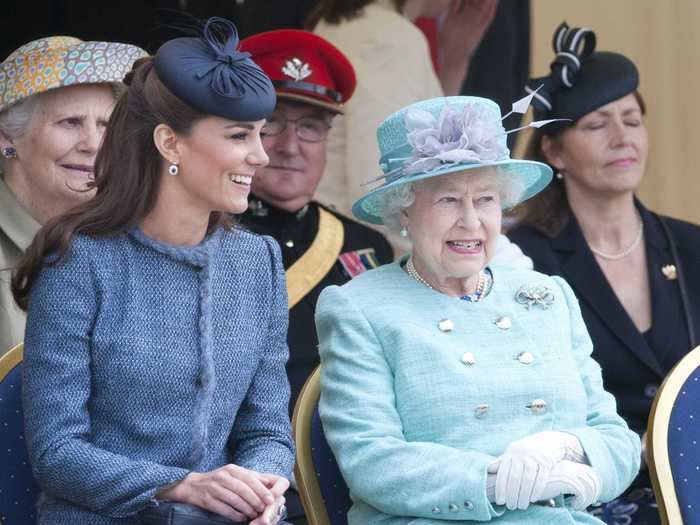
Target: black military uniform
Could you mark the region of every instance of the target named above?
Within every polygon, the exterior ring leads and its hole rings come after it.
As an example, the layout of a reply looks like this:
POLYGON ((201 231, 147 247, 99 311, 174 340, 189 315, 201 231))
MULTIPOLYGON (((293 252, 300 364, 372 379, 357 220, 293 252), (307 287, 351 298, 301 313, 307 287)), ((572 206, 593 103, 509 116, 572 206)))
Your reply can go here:
POLYGON ((328 285, 343 285, 358 273, 393 260, 393 249, 383 236, 374 230, 335 212, 313 201, 297 212, 293 213, 278 209, 256 198, 251 198, 249 210, 240 218, 241 223, 253 232, 274 237, 281 246, 285 270, 289 269, 309 248, 317 235, 319 224, 319 210, 324 209, 341 221, 344 233, 344 239, 339 257, 328 273, 290 310, 288 338, 290 357, 287 368, 291 389, 290 416, 297 397, 305 381, 319 363, 317 334, 314 319, 314 311, 319 294, 328 285))

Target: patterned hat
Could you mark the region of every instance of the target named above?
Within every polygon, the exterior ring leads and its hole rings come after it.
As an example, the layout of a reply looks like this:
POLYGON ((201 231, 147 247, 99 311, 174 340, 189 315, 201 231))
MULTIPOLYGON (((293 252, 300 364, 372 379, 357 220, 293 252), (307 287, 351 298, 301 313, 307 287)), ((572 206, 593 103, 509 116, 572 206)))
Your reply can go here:
POLYGON ((130 44, 94 41, 85 42, 77 38, 65 36, 55 36, 38 39, 23 45, 8 56, 0 65, 0 112, 27 97, 61 87, 80 84, 120 82, 130 70, 134 61, 148 55, 144 50, 130 44))
POLYGON ((290 29, 284 29, 260 33, 249 37, 241 41, 241 50, 250 52, 253 58, 271 79, 279 98, 299 101, 324 108, 336 113, 342 113, 344 105, 352 95, 356 85, 356 78, 354 69, 348 58, 328 41, 317 35, 306 31, 290 29))

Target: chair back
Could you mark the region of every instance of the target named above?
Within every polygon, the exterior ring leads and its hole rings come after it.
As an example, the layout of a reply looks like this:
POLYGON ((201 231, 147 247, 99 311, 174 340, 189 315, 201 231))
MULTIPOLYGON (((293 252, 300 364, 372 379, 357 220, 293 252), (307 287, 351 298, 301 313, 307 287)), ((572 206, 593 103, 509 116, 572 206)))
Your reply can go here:
POLYGON ((0 457, 5 457, 0 462, 3 466, 0 469, 0 523, 4 525, 28 524, 36 522, 35 504, 39 493, 39 489, 33 477, 24 438, 24 428, 21 395, 21 363, 23 356, 23 345, 19 344, 0 357, 0 457))
POLYGON ((666 525, 700 525, 700 345, 684 357, 670 372, 657 392, 650 414, 647 435, 647 454, 652 483, 658 505, 662 523, 666 525))
POLYGON ((293 418, 293 429, 297 452, 295 474, 299 492, 309 525, 347 525, 347 514, 352 504, 347 486, 341 474, 333 454, 326 440, 318 410, 318 403, 320 395, 320 368, 317 368, 306 382, 296 403, 293 418))

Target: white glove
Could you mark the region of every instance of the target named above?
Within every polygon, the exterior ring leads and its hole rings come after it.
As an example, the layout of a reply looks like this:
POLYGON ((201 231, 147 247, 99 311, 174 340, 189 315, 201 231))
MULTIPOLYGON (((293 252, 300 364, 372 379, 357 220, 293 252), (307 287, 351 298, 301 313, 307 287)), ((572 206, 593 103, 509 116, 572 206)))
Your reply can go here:
MULTIPOLYGON (((548 500, 563 495, 570 495, 574 497, 569 502, 573 510, 584 510, 599 498, 601 487, 600 477, 590 466, 567 460, 562 460, 556 464, 550 472, 539 500, 548 500)), ((497 474, 489 473, 487 477, 487 496, 490 501, 495 502, 495 490, 497 474)))
POLYGON ((574 435, 563 432, 546 431, 527 436, 510 444, 503 455, 495 462, 490 465, 488 470, 492 473, 497 472, 495 491, 495 502, 501 505, 505 504, 509 510, 520 509, 526 509, 530 503, 543 499, 542 495, 551 471, 558 462, 565 459, 577 462, 585 462, 585 456, 580 443, 574 435))

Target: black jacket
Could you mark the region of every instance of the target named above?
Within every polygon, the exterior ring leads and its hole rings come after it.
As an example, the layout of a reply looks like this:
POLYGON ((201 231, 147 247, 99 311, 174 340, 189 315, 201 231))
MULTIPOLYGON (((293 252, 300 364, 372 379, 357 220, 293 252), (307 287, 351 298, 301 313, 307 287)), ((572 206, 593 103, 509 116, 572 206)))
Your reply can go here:
MULTIPOLYGON (((341 285, 349 281, 351 277, 339 260, 332 268, 319 284, 290 310, 288 340, 290 355, 287 370, 291 388, 290 415, 300 391, 307 378, 319 363, 318 342, 314 318, 316 302, 321 291, 328 285, 341 285)), ((301 211, 292 213, 281 210, 256 199, 251 199, 251 205, 248 211, 240 217, 240 222, 255 233, 272 236, 280 244, 285 269, 287 269, 303 255, 313 242, 318 230, 320 204, 313 201, 301 211)), ((324 207, 342 222, 344 231, 344 242, 340 254, 373 248, 377 264, 385 264, 393 261, 393 252, 391 246, 381 234, 370 228, 324 207)))
MULTIPOLYGON (((637 203, 644 224, 645 240, 652 305, 652 328, 646 337, 638 331, 612 289, 590 250, 574 216, 558 236, 550 238, 530 227, 519 227, 508 235, 533 260, 536 270, 551 275, 560 275, 568 281, 579 299, 583 316, 594 344, 593 356, 602 367, 605 386, 617 399, 619 412, 633 429, 641 434, 646 430, 648 416, 656 390, 673 365, 692 348, 680 291, 680 280, 669 280, 662 271, 663 266, 678 263, 673 259, 668 239, 662 227, 660 217, 637 203)), ((676 219, 664 218, 677 248, 689 301, 691 315, 696 334, 700 334, 700 227, 676 219)))

